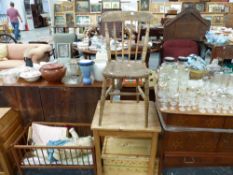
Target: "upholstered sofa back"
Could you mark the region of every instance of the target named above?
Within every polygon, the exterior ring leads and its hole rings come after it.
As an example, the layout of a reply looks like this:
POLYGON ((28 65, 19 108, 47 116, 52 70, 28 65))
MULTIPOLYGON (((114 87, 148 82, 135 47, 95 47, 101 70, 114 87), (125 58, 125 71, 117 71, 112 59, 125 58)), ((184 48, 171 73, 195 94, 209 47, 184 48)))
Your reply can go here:
POLYGON ((34 62, 37 62, 39 57, 44 57, 42 56, 46 53, 44 52, 50 52, 52 49, 50 45, 46 44, 8 44, 8 53, 7 58, 10 60, 23 60, 26 51, 29 52, 29 50, 35 50, 33 51, 37 53, 35 54, 31 54, 30 56, 35 57, 32 58, 34 62))
POLYGON ((24 57, 27 57, 31 58, 34 63, 37 63, 41 61, 48 61, 49 59, 50 52, 52 51, 52 47, 48 44, 7 44, 7 49, 6 47, 7 53, 5 57, 0 59, 0 70, 17 67, 25 64, 24 59, 24 57))

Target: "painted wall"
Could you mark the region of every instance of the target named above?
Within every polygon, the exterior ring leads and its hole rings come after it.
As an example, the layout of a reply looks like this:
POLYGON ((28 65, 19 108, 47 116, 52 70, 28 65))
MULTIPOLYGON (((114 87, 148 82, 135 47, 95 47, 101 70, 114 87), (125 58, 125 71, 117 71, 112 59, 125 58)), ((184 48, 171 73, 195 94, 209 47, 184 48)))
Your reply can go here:
POLYGON ((9 6, 8 0, 0 0, 0 5, 1 3, 0 8, 0 14, 6 14, 6 10, 9 6))
POLYGON ((0 0, 0 5, 1 3, 0 9, 0 13, 6 14, 7 9, 10 7, 10 2, 14 2, 15 6, 15 7, 19 12, 20 16, 21 15, 23 21, 24 22, 20 23, 20 30, 24 30, 25 28, 25 20, 26 22, 25 10, 23 0, 0 0))

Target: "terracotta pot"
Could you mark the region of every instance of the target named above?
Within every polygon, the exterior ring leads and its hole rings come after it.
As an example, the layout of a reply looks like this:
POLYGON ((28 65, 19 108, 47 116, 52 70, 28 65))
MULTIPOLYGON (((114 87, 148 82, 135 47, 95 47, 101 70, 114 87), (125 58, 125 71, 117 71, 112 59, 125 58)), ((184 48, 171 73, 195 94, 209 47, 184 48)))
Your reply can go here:
POLYGON ((42 76, 44 79, 50 82, 57 82, 61 81, 64 76, 66 72, 66 68, 61 64, 56 63, 54 64, 49 64, 43 65, 40 69, 42 76))

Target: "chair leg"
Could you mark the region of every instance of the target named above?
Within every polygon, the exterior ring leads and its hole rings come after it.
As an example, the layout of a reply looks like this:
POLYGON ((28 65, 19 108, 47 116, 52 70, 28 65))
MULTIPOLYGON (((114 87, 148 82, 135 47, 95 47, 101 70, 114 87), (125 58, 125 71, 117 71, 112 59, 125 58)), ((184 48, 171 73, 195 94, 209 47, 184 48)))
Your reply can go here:
POLYGON ((138 89, 139 83, 139 79, 137 77, 136 82, 136 94, 137 92, 136 98, 138 104, 139 101, 139 93, 138 95, 139 91, 138 89))
POLYGON ((145 94, 145 126, 147 129, 148 125, 148 119, 149 105, 149 77, 146 77, 145 80, 144 88, 145 94))
POLYGON ((106 90, 107 82, 106 78, 104 78, 102 85, 101 97, 100 106, 100 112, 99 121, 99 125, 101 125, 102 121, 104 107, 105 101, 106 90))
MULTIPOLYGON (((115 84, 115 79, 113 78, 112 77, 111 82, 113 90, 112 89, 113 93, 116 89, 115 84)), ((110 94, 110 101, 112 104, 113 100, 113 95, 110 94)), ((111 92, 110 91, 110 93, 111 93, 111 92)))

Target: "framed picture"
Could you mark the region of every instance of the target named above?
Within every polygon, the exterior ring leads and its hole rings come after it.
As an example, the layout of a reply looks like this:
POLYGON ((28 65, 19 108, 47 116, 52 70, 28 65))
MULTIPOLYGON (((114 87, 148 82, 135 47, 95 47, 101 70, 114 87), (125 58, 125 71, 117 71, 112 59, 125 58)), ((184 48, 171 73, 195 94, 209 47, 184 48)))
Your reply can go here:
POLYGON ((118 1, 112 1, 111 4, 111 8, 114 9, 120 9, 120 1, 116 0, 118 1))
POLYGON ((210 21, 211 23, 212 19, 212 16, 205 15, 203 16, 202 17, 210 21))
POLYGON ((102 11, 102 4, 100 3, 91 3, 90 6, 90 12, 93 13, 101 13, 102 11))
POLYGON ((96 20, 98 25, 101 21, 101 16, 97 16, 96 18, 98 18, 96 20))
POLYGON ((63 11, 74 11, 74 6, 73 2, 63 2, 62 5, 63 11))
POLYGON ((64 16, 55 16, 54 21, 55 25, 60 26, 58 25, 62 26, 66 25, 66 21, 64 16))
POLYGON ((200 12, 205 12, 205 3, 201 2, 199 3, 195 3, 195 8, 200 12))
POLYGON ((102 5, 103 9, 111 9, 112 8, 112 4, 110 0, 104 0, 102 1, 103 5, 103 7, 102 5))
POLYGON ((149 5, 150 1, 149 3, 150 0, 140 0, 140 10, 143 11, 149 11, 149 7, 150 3, 149 5))
POLYGON ((74 14, 72 13, 67 13, 65 14, 66 18, 66 25, 69 26, 74 26, 74 14))
POLYGON ((89 12, 90 10, 89 4, 89 0, 76 0, 76 11, 79 12, 89 12))
POLYGON ((212 21, 212 25, 221 26, 224 24, 224 17, 222 16, 213 16, 211 23, 212 21))
POLYGON ((230 6, 225 6, 224 12, 227 13, 231 12, 230 11, 230 6))
POLYGON ((76 24, 79 25, 83 25, 81 26, 88 25, 91 23, 90 18, 89 16, 76 16, 76 24))
POLYGON ((62 5, 60 4, 54 4, 54 9, 55 13, 58 12, 62 12, 62 5))
POLYGON ((187 8, 195 8, 195 4, 191 2, 183 2, 182 5, 182 10, 186 9, 187 8))
POLYGON ((165 11, 165 6, 164 5, 160 5, 159 7, 159 11, 160 13, 164 13, 165 11))
POLYGON ((208 9, 209 7, 208 11, 211 12, 218 12, 216 13, 221 12, 219 13, 224 12, 225 12, 225 6, 222 4, 209 4, 208 9))
POLYGON ((70 43, 58 43, 57 42, 56 47, 57 58, 70 58, 71 56, 71 48, 70 43))

